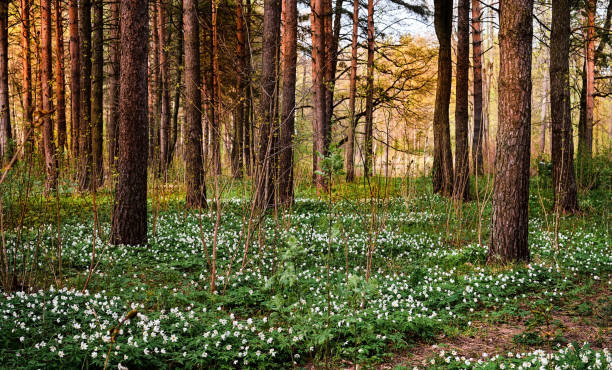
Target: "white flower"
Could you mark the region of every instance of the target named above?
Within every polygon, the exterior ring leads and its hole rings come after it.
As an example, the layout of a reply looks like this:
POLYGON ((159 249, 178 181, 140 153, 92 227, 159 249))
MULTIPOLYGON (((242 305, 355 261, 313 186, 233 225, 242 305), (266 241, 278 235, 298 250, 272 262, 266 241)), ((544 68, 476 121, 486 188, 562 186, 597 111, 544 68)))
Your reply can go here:
POLYGON ((65 357, 64 356, 64 352, 62 351, 58 351, 58 356, 61 358, 65 357))

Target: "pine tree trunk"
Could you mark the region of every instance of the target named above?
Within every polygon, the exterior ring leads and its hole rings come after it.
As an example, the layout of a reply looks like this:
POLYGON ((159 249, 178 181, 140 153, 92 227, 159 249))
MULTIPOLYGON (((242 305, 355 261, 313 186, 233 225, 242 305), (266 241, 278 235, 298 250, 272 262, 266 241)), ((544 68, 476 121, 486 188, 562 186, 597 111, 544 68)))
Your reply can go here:
POLYGON ((472 52, 473 56, 473 97, 474 101, 473 116, 472 159, 472 172, 477 176, 483 174, 483 85, 482 56, 483 52, 482 43, 482 30, 481 23, 483 14, 481 7, 480 0, 472 0, 472 34, 473 48, 472 52))
POLYGON ((569 0, 558 0, 553 3, 552 10, 552 26, 550 44, 550 76, 552 143, 551 155, 553 164, 553 179, 555 203, 556 209, 563 213, 574 212, 578 210, 576 182, 573 159, 573 141, 571 117, 570 87, 569 74, 570 26, 571 5, 569 0))
POLYGON ((161 112, 160 135, 160 160, 162 180, 167 181, 167 170, 169 162, 169 139, 171 119, 169 87, 169 71, 166 34, 166 6, 161 0, 157 0, 158 12, 159 51, 161 94, 161 112))
POLYGON ((212 37, 211 41, 212 45, 212 90, 210 91, 211 97, 211 119, 210 132, 212 164, 213 171, 220 175, 221 173, 220 144, 221 136, 220 113, 220 92, 218 54, 218 36, 217 17, 218 13, 217 8, 217 0, 212 0, 212 37))
POLYGON ((346 181, 350 182, 354 181, 355 176, 354 161, 355 131, 357 124, 355 115, 356 93, 357 67, 358 30, 359 22, 359 0, 353 0, 353 23, 352 34, 351 57, 350 88, 349 86, 349 105, 350 119, 348 127, 347 140, 345 152, 346 158, 346 181))
POLYGON ((495 164, 494 186, 492 204, 491 240, 488 255, 488 262, 529 261, 528 237, 528 208, 529 186, 530 144, 531 97, 531 65, 533 25, 532 27, 533 0, 501 0, 500 5, 500 55, 498 128, 495 164))
POLYGON ((110 55, 110 71, 108 84, 109 88, 110 112, 107 127, 107 149, 109 173, 110 175, 116 171, 118 152, 118 130, 119 120, 120 68, 120 58, 121 52, 120 39, 121 35, 120 30, 120 1, 112 1, 110 7, 111 20, 110 43, 109 49, 110 55))
POLYGON ((454 188, 453 195, 456 199, 460 199, 466 201, 469 199, 469 157, 468 134, 468 123, 469 117, 468 113, 469 83, 469 52, 470 20, 470 0, 459 0, 458 9, 458 29, 457 34, 458 38, 457 49, 456 80, 456 97, 455 120, 455 174, 453 182, 454 188))
POLYGON ((147 66, 149 29, 148 24, 148 3, 140 0, 121 0, 121 44, 122 48, 120 74, 118 182, 116 188, 115 203, 112 219, 111 244, 141 245, 147 243, 147 168, 148 142, 147 138, 148 112, 147 104, 148 86, 147 66))
POLYGON ((325 155, 325 135, 326 133, 325 124, 327 116, 326 111, 326 97, 325 76, 324 72, 325 64, 325 37, 324 22, 325 0, 312 0, 311 5, 312 53, 312 63, 313 105, 313 118, 312 122, 313 126, 313 179, 318 191, 325 189, 326 185, 325 177, 321 175, 321 161, 319 155, 325 155))
MULTIPOLYGON (((26 132, 30 129, 32 121, 32 95, 31 88, 32 84, 31 79, 31 69, 30 26, 30 5, 29 0, 20 0, 21 32, 21 51, 22 73, 22 93, 23 119, 24 131, 26 132)), ((26 152, 33 150, 33 134, 24 143, 26 152)))
POLYGON ((149 162, 154 170, 153 172, 155 176, 160 176, 160 159, 159 152, 160 148, 159 144, 160 134, 161 97, 160 80, 160 62, 159 58, 160 52, 159 30, 156 1, 152 5, 151 23, 152 31, 152 50, 150 50, 149 70, 149 74, 152 78, 149 81, 149 94, 148 98, 149 104, 149 162))
POLYGON ((103 182, 104 177, 103 156, 103 92, 104 80, 103 31, 103 0, 93 0, 94 18, 93 43, 92 41, 93 51, 93 70, 92 93, 91 111, 92 123, 92 145, 93 165, 92 182, 94 186, 99 187, 103 182))
MULTIPOLYGON (((70 52, 70 73, 71 115, 71 154, 74 161, 78 166, 79 162, 80 121, 81 117, 80 111, 81 105, 81 88, 80 84, 81 78, 80 74, 81 70, 80 55, 79 15, 78 8, 78 0, 69 0, 69 26, 70 40, 69 44, 70 52)), ((22 0, 22 2, 26 2, 30 0, 22 0)))
POLYGON ((52 113, 53 109, 52 96, 52 82, 53 78, 52 69, 52 49, 51 45, 52 41, 51 0, 41 0, 41 33, 40 37, 41 45, 41 82, 43 121, 43 141, 46 179, 45 184, 45 194, 56 189, 57 183, 57 169, 53 131, 53 126, 52 113))
POLYGON ((262 51, 262 69, 261 82, 262 90, 260 102, 261 106, 261 121, 258 150, 255 195, 254 201, 258 209, 266 209, 275 204, 275 190, 278 161, 278 139, 279 130, 277 116, 276 95, 277 87, 278 53, 281 11, 281 0, 264 0, 264 8, 263 38, 262 51))
POLYGON ((59 153, 63 153, 66 149, 66 140, 67 136, 66 127, 66 112, 65 89, 65 71, 64 56, 63 21, 62 2, 59 0, 55 0, 55 34, 56 56, 56 67, 57 71, 56 84, 56 92, 57 106, 56 110, 57 124, 57 149, 59 153))
POLYGON ((451 43, 453 1, 449 1, 435 0, 435 6, 434 23, 437 37, 439 42, 438 67, 438 76, 435 105, 433 129, 434 135, 434 155, 432 177, 433 175, 433 191, 446 196, 450 196, 453 191, 453 166, 450 137, 449 112, 450 97, 452 78, 451 43))
MULTIPOLYGON (((541 157, 545 154, 546 150, 546 138, 548 126, 548 119, 549 115, 548 111, 549 105, 548 99, 547 99, 550 92, 548 80, 547 75, 543 75, 542 87, 543 93, 542 92, 541 114, 540 119, 541 123, 540 130, 539 155, 541 157)), ((545 61, 544 62, 549 65, 550 70, 550 64, 545 61)))
POLYGON ((234 126, 231 157, 232 171, 233 178, 241 178, 243 173, 243 150, 245 111, 245 48, 245 40, 244 17, 242 0, 237 0, 235 9, 236 13, 236 57, 237 61, 236 66, 236 101, 234 126))
POLYGON ((283 82, 282 89, 282 101, 280 151, 279 182, 279 200, 281 204, 291 204, 293 201, 293 140, 294 130, 295 108, 296 71, 297 53, 297 0, 283 0, 282 9, 283 16, 282 53, 282 78, 283 82))
MULTIPOLYGON (((177 140, 179 135, 178 118, 180 99, 183 86, 181 78, 183 68, 184 70, 183 57, 183 38, 179 37, 177 41, 178 45, 176 51, 176 59, 175 63, 177 67, 176 72, 176 78, 172 118, 172 127, 170 133, 170 138, 168 152, 168 166, 172 161, 176 148, 177 140)), ((183 30, 183 20, 182 7, 176 10, 179 12, 179 16, 177 20, 177 30, 183 30)))
POLYGON ((3 1, 0 5, 0 166, 4 163, 9 161, 12 153, 11 148, 12 132, 10 118, 8 72, 8 2, 3 1))
POLYGON ((185 91, 185 116, 184 145, 186 193, 186 203, 189 208, 206 208, 206 193, 202 155, 202 119, 201 115, 202 103, 201 92, 199 84, 201 80, 200 73, 199 26, 197 0, 183 0, 184 41, 185 91))
POLYGON ((364 149, 365 153, 364 158, 364 176, 373 176, 373 103, 374 63, 374 24, 373 17, 374 9, 373 0, 368 0, 368 11, 367 22, 368 38, 367 43, 368 47, 367 64, 367 72, 366 103, 365 126, 365 138, 364 149))
POLYGON ((81 91, 81 103, 80 112, 79 135, 79 190, 83 191, 91 189, 92 183, 92 166, 93 162, 92 145, 92 116, 91 112, 92 92, 92 83, 91 79, 92 71, 92 57, 91 53, 92 49, 91 10, 91 0, 81 0, 79 3, 79 25, 80 43, 81 81, 80 85, 81 91))

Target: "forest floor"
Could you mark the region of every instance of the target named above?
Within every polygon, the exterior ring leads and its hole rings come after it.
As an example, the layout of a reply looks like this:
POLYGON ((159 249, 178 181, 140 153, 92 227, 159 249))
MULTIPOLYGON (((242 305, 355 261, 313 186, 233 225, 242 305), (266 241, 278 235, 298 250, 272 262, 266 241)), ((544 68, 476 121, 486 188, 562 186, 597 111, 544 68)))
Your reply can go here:
POLYGON ((369 185, 336 185, 329 197, 316 198, 310 189, 299 189, 294 207, 249 220, 250 203, 241 199, 239 184, 223 197, 218 224, 214 206, 202 213, 185 211, 180 188, 159 185, 150 192, 149 245, 140 247, 112 246, 108 243, 111 193, 102 191, 95 198, 66 191, 59 197, 27 199, 4 192, 2 240, 8 266, 2 276, 3 297, 0 301, 0 367, 12 368, 251 368, 487 368, 609 368, 612 364, 612 300, 611 191, 605 188, 580 194, 581 213, 560 217, 551 212, 550 187, 534 178, 531 186, 529 236, 531 263, 506 266, 486 265, 490 205, 479 200, 490 199, 490 187, 481 186, 474 201, 460 205, 432 194, 426 178, 407 181, 378 179, 369 185), (213 247, 216 251, 215 292, 210 293, 213 247), (125 319, 135 309, 137 316, 125 319))

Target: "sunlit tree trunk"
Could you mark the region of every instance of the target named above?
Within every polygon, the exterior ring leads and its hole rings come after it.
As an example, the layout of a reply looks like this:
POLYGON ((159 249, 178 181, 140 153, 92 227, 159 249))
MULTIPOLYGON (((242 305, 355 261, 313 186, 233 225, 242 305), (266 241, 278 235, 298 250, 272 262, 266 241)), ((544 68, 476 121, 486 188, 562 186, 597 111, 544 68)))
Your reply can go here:
POLYGON ((353 24, 352 33, 351 56, 351 69, 350 76, 349 99, 349 105, 350 119, 348 127, 347 140, 345 152, 346 160, 346 181, 350 182, 354 180, 355 176, 354 161, 355 133, 356 126, 357 124, 355 116, 357 68, 358 29, 359 25, 359 0, 353 0, 353 24))
POLYGON ((91 52, 92 48, 91 11, 92 5, 90 0, 81 0, 79 3, 79 25, 80 47, 80 59, 81 69, 80 73, 81 81, 80 85, 81 91, 81 100, 79 130, 79 188, 81 191, 90 190, 92 183, 92 165, 93 161, 92 146, 92 121, 91 117, 92 85, 91 81, 92 69, 92 56, 91 52))
POLYGON ((374 7, 373 0, 368 0, 368 11, 367 22, 368 38, 367 42, 368 48, 367 60, 366 91, 366 101, 364 151, 364 176, 371 176, 373 173, 373 110, 374 76, 374 19, 373 21, 374 7))
POLYGON ((295 110, 296 69, 297 55, 297 0, 283 0, 282 9, 283 18, 282 49, 282 78, 283 82, 282 89, 282 101, 280 151, 279 180, 279 201, 283 204, 289 204, 293 202, 293 142, 295 110))
POLYGON ((64 36, 63 21, 62 2, 59 0, 55 0, 55 34, 56 56, 56 65, 57 75, 55 84, 57 104, 56 113, 57 120, 56 124, 57 130, 57 149, 59 153, 63 153, 66 148, 66 140, 67 136, 66 127, 66 112, 65 89, 65 75, 64 52, 64 43, 63 34, 64 36))
POLYGON ((103 37, 104 33, 103 24, 103 0, 94 0, 93 8, 94 10, 94 25, 92 45, 93 47, 93 70, 92 93, 91 111, 92 123, 92 140, 93 172, 92 181, 95 187, 100 186, 103 182, 104 177, 103 156, 103 100, 104 72, 103 37))
POLYGON ((495 165, 494 185, 492 203, 491 239, 488 254, 489 263, 529 260, 528 233, 528 212, 530 149, 531 93, 531 65, 533 28, 532 24, 533 0, 501 0, 500 5, 500 67, 498 95, 499 99, 497 143, 495 165))
POLYGON ((121 0, 121 44, 122 48, 120 74, 118 180, 115 193, 115 203, 112 217, 111 244, 141 245, 147 243, 147 168, 148 142, 147 138, 148 112, 147 100, 148 88, 147 62, 149 29, 148 6, 147 2, 139 0, 121 0))
POLYGON ((52 82, 53 78, 52 69, 52 49, 51 45, 52 41, 51 0, 41 0, 41 33, 40 37, 41 45, 41 82, 43 121, 43 141, 46 179, 45 184, 45 194, 57 188, 57 167, 54 142, 52 113, 53 109, 52 96, 52 82))
POLYGON ((477 175, 482 175, 483 171, 483 86, 482 55, 483 51, 482 44, 482 29, 481 22, 483 13, 481 7, 480 0, 472 0, 472 35, 473 47, 472 51, 473 59, 473 97, 474 101, 473 106, 473 127, 472 150, 472 172, 477 175))
POLYGON ((573 141, 571 117, 570 85, 569 76, 570 24, 571 9, 570 0, 556 0, 552 6, 552 21, 550 47, 551 118, 552 134, 552 143, 551 154, 553 165, 553 179, 555 203, 556 209, 564 213, 573 212, 578 210, 577 192, 573 158, 573 141))
POLYGON ((202 103, 201 92, 199 84, 201 80, 200 73, 199 28, 197 0, 183 0, 183 9, 184 53, 185 79, 185 115, 184 144, 186 195, 186 205, 191 208, 206 208, 206 193, 202 155, 202 120, 201 115, 202 103))
POLYGON ((455 134, 455 171, 453 184, 454 186, 453 195, 456 199, 469 200, 469 158, 468 135, 468 126, 469 68, 470 0, 459 0, 458 9, 458 27, 457 34, 458 38, 457 49, 456 80, 455 134))
MULTIPOLYGON (((70 39, 69 43, 70 53, 70 78, 71 110, 70 114, 71 118, 71 154, 74 161, 78 166, 79 160, 80 121, 81 117, 80 112, 81 102, 80 71, 81 73, 80 52, 79 19, 78 12, 78 0, 69 0, 69 27, 70 39)), ((30 0, 22 0, 22 2, 26 2, 30 0)))
POLYGON ((0 3, 0 166, 5 162, 10 161, 11 151, 10 147, 12 138, 10 116, 9 95, 8 72, 8 2, 4 1, 0 3))
POLYGON ((451 43, 453 1, 435 0, 435 7, 434 22, 436 33, 439 43, 438 66, 438 75, 434 115, 433 129, 434 135, 434 150, 433 169, 432 173, 433 179, 433 191, 446 196, 450 196, 453 191, 453 166, 450 137, 449 116, 449 109, 452 78, 451 43))

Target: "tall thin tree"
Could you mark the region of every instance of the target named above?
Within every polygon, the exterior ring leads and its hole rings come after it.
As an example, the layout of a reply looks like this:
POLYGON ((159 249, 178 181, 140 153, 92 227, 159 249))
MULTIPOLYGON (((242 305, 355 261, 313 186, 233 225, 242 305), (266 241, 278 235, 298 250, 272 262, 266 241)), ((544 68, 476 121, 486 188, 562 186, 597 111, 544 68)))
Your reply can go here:
MULTIPOLYGON (((79 25, 78 0, 69 0, 68 17, 69 15, 69 29, 70 39, 69 43, 70 53, 70 78, 71 110, 70 115, 71 121, 70 125, 71 143, 71 154, 74 161, 78 166, 79 156, 80 120, 81 95, 80 78, 81 67, 80 58, 80 44, 79 25)), ((29 0, 22 0, 23 3, 29 0)))
POLYGON ((0 165, 8 160, 11 154, 10 145, 12 134, 10 118, 9 92, 8 75, 8 1, 3 1, 0 5, 0 165))
POLYGON ((449 112, 450 97, 452 78, 451 44, 453 0, 435 0, 434 21, 436 34, 439 42, 438 65, 438 76, 435 102, 433 127, 434 141, 434 154, 432 174, 433 178, 433 191, 449 197, 453 191, 453 166, 450 137, 449 112))
POLYGON ((110 42, 109 47, 110 69, 108 80, 108 87, 109 91, 108 95, 110 108, 107 125, 107 148, 109 175, 115 172, 116 168, 118 153, 118 128, 119 122, 120 66, 120 54, 121 50, 120 41, 120 1, 113 1, 110 5, 110 42))
POLYGON ((80 47, 81 81, 80 85, 81 91, 81 99, 79 133, 79 189, 82 191, 91 189, 92 183, 92 166, 93 162, 92 143, 92 119, 91 111, 92 89, 92 51, 91 0, 81 0, 79 3, 79 25, 80 47))
POLYGON ((201 80, 200 73, 199 26, 197 0, 183 0, 183 9, 184 39, 185 91, 185 115, 184 144, 186 195, 187 206, 193 208, 206 208, 206 193, 202 155, 202 128, 201 109, 202 105, 201 92, 199 84, 201 80))
POLYGON ((277 85, 278 55, 277 50, 279 41, 281 13, 281 0, 264 0, 264 14, 262 54, 262 66, 260 111, 261 123, 260 127, 258 155, 257 159, 255 204, 260 209, 266 209, 275 203, 275 192, 278 158, 277 148, 278 144, 278 127, 276 99, 277 85))
POLYGON ((169 76, 169 70, 168 51, 166 31, 167 23, 166 19, 167 7, 161 0, 157 0, 158 31, 159 45, 160 78, 161 90, 161 111, 160 134, 160 161, 162 178, 166 181, 169 158, 169 140, 171 119, 169 85, 170 81, 169 76))
POLYGON ((359 0, 353 0, 353 19, 352 32, 350 77, 349 96, 349 108, 350 120, 348 125, 347 140, 345 151, 345 156, 346 180, 349 182, 353 181, 355 177, 354 161, 355 133, 357 123, 355 112, 356 99, 357 61, 358 36, 359 20, 359 0))
POLYGON ((296 65, 297 59, 297 18, 298 14, 297 9, 297 0, 283 0, 282 9, 283 22, 282 43, 282 104, 280 136, 279 185, 279 201, 283 204, 289 204, 293 202, 293 143, 295 112, 296 65))
POLYGON ((324 72, 325 64, 325 41, 324 22, 325 0, 311 0, 311 7, 312 53, 312 73, 313 95, 313 118, 312 122, 313 128, 313 178, 318 190, 324 189, 326 185, 325 177, 320 174, 322 169, 321 166, 320 155, 326 155, 325 140, 326 126, 326 97, 325 76, 324 72))
POLYGON ((533 0, 500 0, 500 65, 498 95, 499 96, 497 144, 495 160, 495 169, 492 205, 491 239, 488 254, 488 262, 529 261, 528 232, 528 209, 529 187, 531 96, 531 64, 533 27, 532 23, 533 9, 533 0))
POLYGON ((550 41, 550 79, 551 87, 550 91, 551 111, 552 141, 551 155, 553 164, 553 178, 555 205, 557 210, 564 213, 578 211, 577 193, 573 157, 573 137, 572 133, 569 68, 570 32, 571 9, 570 0, 556 0, 552 5, 552 23, 550 41))
POLYGON ((52 35, 51 0, 41 0, 41 34, 40 38, 41 46, 41 84, 43 119, 43 145, 44 151, 46 180, 45 183, 45 193, 49 193, 52 190, 56 189, 57 183, 57 169, 55 147, 54 142, 52 113, 53 109, 52 94, 52 81, 53 77, 52 68, 52 35))
POLYGON ((92 168, 93 172, 92 183, 96 187, 101 185, 104 178, 103 155, 103 123, 104 57, 103 53, 104 43, 104 28, 103 5, 103 0, 93 0, 94 18, 93 23, 95 26, 93 30, 92 48, 93 54, 93 70, 91 110, 91 134, 92 168))
POLYGON ((148 86, 147 65, 149 29, 148 24, 148 5, 146 1, 138 0, 121 0, 121 41, 122 49, 121 58, 119 114, 119 144, 118 177, 112 221, 111 240, 113 244, 140 245, 147 243, 147 166, 148 144, 147 137, 148 113, 147 104, 148 86))
POLYGON ((472 169, 474 174, 479 175, 483 174, 483 90, 482 55, 483 51, 482 44, 482 30, 481 23, 483 15, 480 0, 472 0, 472 35, 473 47, 472 51, 473 59, 473 126, 472 153, 472 169))
POLYGON ((366 104, 364 150, 364 174, 370 177, 373 173, 373 168, 374 164, 373 159, 373 128, 374 124, 373 119, 374 70, 374 40, 374 5, 373 0, 368 0, 367 31, 368 36, 367 41, 368 50, 367 57, 366 88, 366 104))
POLYGON ((55 85, 56 89, 56 98, 57 102, 56 113, 57 120, 56 124, 57 130, 57 149, 59 153, 63 153, 66 148, 67 131, 66 128, 66 112, 65 89, 65 75, 64 52, 64 38, 63 19, 62 2, 59 0, 55 0, 55 35, 56 57, 56 67, 57 73, 55 85))
POLYGON ((456 94, 455 117, 455 174, 453 183, 454 187, 454 196, 456 199, 469 200, 469 158, 468 135, 468 128, 469 70, 470 6, 470 0, 459 0, 458 7, 457 51, 456 74, 456 94))

